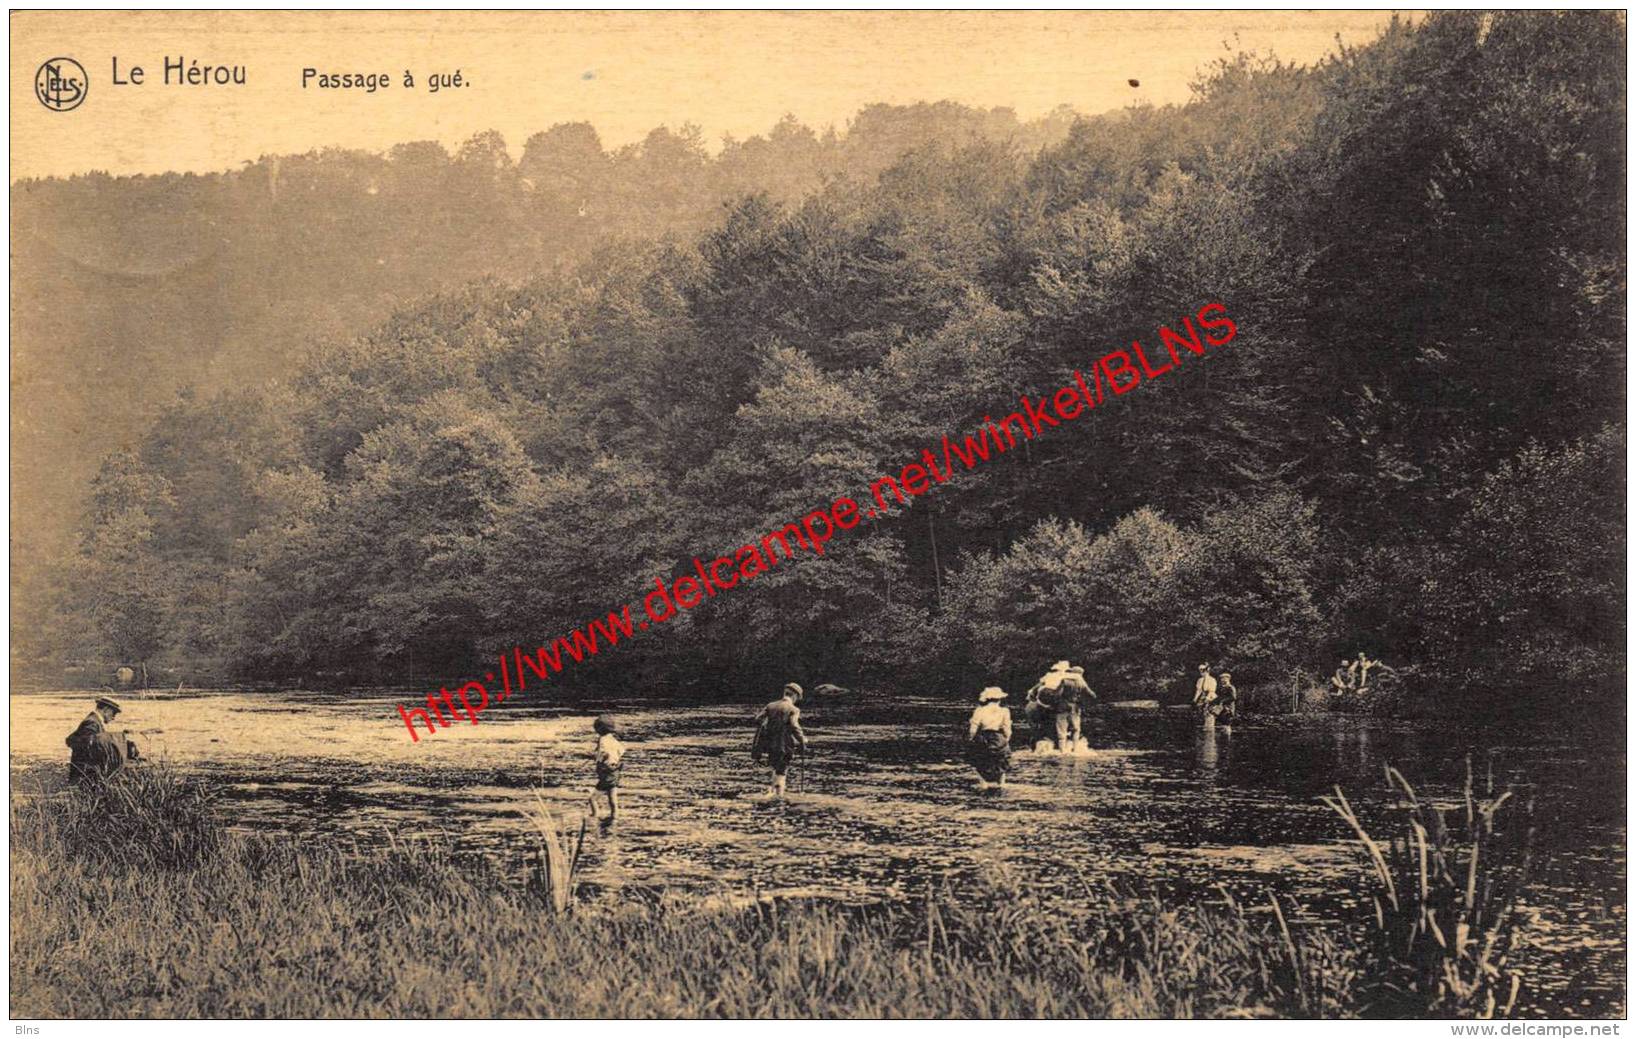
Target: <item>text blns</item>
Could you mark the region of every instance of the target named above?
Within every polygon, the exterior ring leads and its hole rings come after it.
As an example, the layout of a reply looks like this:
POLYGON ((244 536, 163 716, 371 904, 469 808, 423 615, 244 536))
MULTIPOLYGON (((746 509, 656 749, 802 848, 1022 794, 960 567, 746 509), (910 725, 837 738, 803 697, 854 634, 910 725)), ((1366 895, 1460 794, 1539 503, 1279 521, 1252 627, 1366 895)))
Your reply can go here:
MULTIPOLYGON (((1076 369, 1073 384, 1036 399, 1020 395, 1021 408, 996 423, 985 415, 981 429, 957 444, 946 434, 942 441, 943 467, 939 469, 933 449, 924 449, 920 461, 904 466, 897 476, 883 476, 869 486, 876 505, 868 517, 893 511, 885 491, 889 486, 897 504, 905 504, 951 478, 956 458, 968 469, 1016 446, 1018 431, 1028 440, 1103 403, 1105 385, 1115 398, 1181 365, 1184 352, 1202 357, 1208 347, 1224 346, 1235 338, 1239 329, 1220 302, 1212 302, 1181 322, 1185 337, 1167 325, 1158 330, 1170 362, 1156 369, 1139 339, 1129 349, 1110 350, 1092 365, 1090 381, 1076 369)), ((864 519, 854 498, 845 497, 765 535, 760 542, 742 545, 732 556, 719 556, 706 565, 700 557, 692 559, 693 573, 666 581, 661 575, 643 599, 644 631, 652 623, 662 623, 778 565, 781 559, 793 559, 798 546, 821 557, 836 532, 856 528, 864 519)), ((527 655, 517 646, 511 660, 500 656, 501 688, 494 702, 503 702, 512 694, 511 675, 515 673, 518 692, 526 688, 525 668, 541 680, 562 671, 565 652, 574 664, 635 634, 630 605, 625 606, 527 655)), ((417 719, 436 733, 432 715, 445 727, 452 725, 440 708, 446 706, 453 717, 476 725, 491 699, 485 684, 470 680, 452 694, 446 689, 426 697, 427 710, 397 708, 413 740, 418 742, 417 719), (465 713, 452 702, 458 696, 465 713)))

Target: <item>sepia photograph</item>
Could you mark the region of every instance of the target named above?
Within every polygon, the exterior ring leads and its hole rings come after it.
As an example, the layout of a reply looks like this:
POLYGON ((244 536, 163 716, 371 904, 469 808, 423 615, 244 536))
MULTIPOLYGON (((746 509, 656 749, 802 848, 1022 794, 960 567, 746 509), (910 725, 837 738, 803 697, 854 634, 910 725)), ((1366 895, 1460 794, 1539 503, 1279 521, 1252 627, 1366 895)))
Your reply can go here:
POLYGON ((481 1033, 498 1021, 1117 1021, 1116 1030, 1227 1031, 1222 1021, 1410 1020, 1442 1035, 1617 1036, 1627 1017, 1627 12, 1620 10, 11 11, 10 16, 8 1010, 16 1036, 85 1036, 109 1021, 203 1033, 201 1022, 458 1022, 481 1033))

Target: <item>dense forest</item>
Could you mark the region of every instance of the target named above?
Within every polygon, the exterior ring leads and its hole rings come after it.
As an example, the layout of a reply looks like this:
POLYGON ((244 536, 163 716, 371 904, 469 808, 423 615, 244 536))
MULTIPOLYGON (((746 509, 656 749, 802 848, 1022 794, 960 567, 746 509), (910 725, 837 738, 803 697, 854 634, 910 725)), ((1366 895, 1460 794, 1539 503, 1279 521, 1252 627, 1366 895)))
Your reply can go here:
MULTIPOLYGON (((561 695, 616 683, 692 697, 781 678, 968 694, 988 682, 1021 683, 1053 658, 1073 656, 1101 692, 1146 696, 1180 689, 1200 659, 1229 664, 1241 688, 1317 681, 1358 648, 1395 665, 1423 707, 1562 710, 1622 703, 1624 626, 1625 33, 1618 13, 1437 13, 1309 68, 1238 54, 1203 74, 1191 102, 1044 126, 942 106, 967 131, 922 133, 879 164, 796 124, 714 161, 683 135, 644 143, 640 157, 676 148, 667 177, 622 175, 587 126, 559 127, 533 141, 513 169, 498 143, 480 136, 457 156, 352 156, 360 182, 391 197, 398 216, 318 227, 244 200, 265 246, 278 250, 392 250, 423 269, 371 272, 380 284, 446 282, 500 248, 496 277, 447 288, 347 339, 283 312, 282 336, 312 342, 277 384, 182 393, 159 408, 137 446, 108 456, 93 480, 81 536, 67 557, 21 561, 15 668, 61 682, 62 666, 142 661, 186 680, 425 686, 465 677, 511 645, 536 646, 630 601, 698 555, 729 550, 918 459, 923 448, 1064 384, 1101 354, 1220 300, 1239 328, 1232 344, 951 482, 817 556, 803 556, 554 680, 561 695), (421 157, 442 174, 403 173, 421 157), (474 162, 494 177, 454 176, 474 162)), ((301 196, 303 162, 286 159, 208 188, 301 196)), ((310 298, 373 290, 314 262, 310 298)), ((248 286, 199 320, 233 323, 248 286)), ((871 118, 929 127, 883 106, 871 118)))
POLYGON ((696 126, 656 128, 640 142, 609 150, 587 122, 560 124, 528 137, 516 159, 499 133, 478 133, 450 153, 434 141, 409 142, 382 154, 334 148, 296 156, 267 156, 234 172, 125 177, 96 173, 64 179, 24 180, 12 185, 14 395, 13 473, 32 505, 13 514, 13 536, 25 551, 53 548, 75 522, 85 487, 105 454, 137 438, 179 387, 203 391, 280 383, 293 375, 311 344, 353 338, 415 299, 483 277, 514 281, 573 264, 613 239, 696 234, 718 219, 722 204, 752 191, 790 202, 835 179, 869 182, 908 151, 931 142, 1001 141, 1028 153, 1065 138, 1075 115, 1065 108, 1024 123, 1009 109, 976 110, 946 102, 902 106, 870 105, 842 129, 817 132, 788 117, 764 135, 726 140, 710 155, 696 126))

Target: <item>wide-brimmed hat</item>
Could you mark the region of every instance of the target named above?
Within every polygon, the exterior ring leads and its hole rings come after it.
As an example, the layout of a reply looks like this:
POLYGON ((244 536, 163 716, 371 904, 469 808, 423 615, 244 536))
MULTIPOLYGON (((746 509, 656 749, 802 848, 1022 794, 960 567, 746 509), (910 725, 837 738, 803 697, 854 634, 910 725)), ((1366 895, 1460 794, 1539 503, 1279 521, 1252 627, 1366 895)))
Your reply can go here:
POLYGON ((99 708, 106 707, 117 713, 122 712, 122 707, 115 701, 106 697, 98 697, 95 701, 95 706, 99 708))
POLYGON ((615 718, 610 715, 605 714, 597 717, 594 721, 593 727, 596 732, 604 734, 617 734, 618 730, 618 724, 615 718))
POLYGON ((1070 673, 1083 676, 1085 670, 1083 666, 1076 665, 1069 668, 1070 673))
POLYGON ((793 682, 789 682, 783 688, 783 692, 787 694, 792 694, 798 697, 804 696, 804 690, 800 684, 793 682))
POLYGON ((1228 679, 1231 677, 1231 673, 1228 671, 1224 671, 1220 673, 1220 677, 1224 679, 1228 679))
POLYGON ((1004 699, 1008 696, 1000 687, 994 686, 990 686, 981 691, 979 695, 979 701, 984 702, 999 701, 1004 699))
POLYGON ((1201 671, 1208 671, 1210 666, 1208 662, 1204 662, 1206 663, 1202 663, 1197 667, 1201 671))
POLYGON ((1069 661, 1065 660, 1060 660, 1053 664, 1050 670, 1054 672, 1068 671, 1070 667, 1069 661))

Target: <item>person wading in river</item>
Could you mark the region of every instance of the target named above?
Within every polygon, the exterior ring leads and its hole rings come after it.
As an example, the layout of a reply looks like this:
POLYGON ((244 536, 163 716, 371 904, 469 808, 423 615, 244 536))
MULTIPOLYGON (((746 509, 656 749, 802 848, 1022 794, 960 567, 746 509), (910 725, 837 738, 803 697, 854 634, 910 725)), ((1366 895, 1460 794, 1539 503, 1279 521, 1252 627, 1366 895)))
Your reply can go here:
POLYGON ((988 789, 992 783, 1003 787, 1011 762, 1010 743, 1013 731, 1011 712, 1001 703, 1006 697, 1005 691, 992 685, 979 693, 979 705, 971 716, 968 728, 968 758, 980 776, 980 789, 988 789))
POLYGON ((1084 678, 1084 667, 1074 664, 1059 686, 1059 699, 1061 706, 1055 720, 1055 736, 1060 750, 1066 740, 1066 749, 1079 750, 1083 742, 1082 733, 1082 708, 1088 706, 1096 700, 1096 695, 1084 678))
POLYGON ((1231 682, 1231 673, 1224 670, 1219 677, 1219 686, 1215 709, 1219 727, 1223 733, 1230 735, 1233 722, 1236 718, 1238 707, 1238 692, 1231 682))
MULTIPOLYGON (((618 799, 617 792, 625 747, 617 738, 618 728, 616 721, 610 715, 601 715, 594 720, 593 727, 598 736, 594 753, 595 767, 597 778, 596 790, 605 793, 608 804, 609 814, 600 824, 604 832, 611 831, 615 825, 618 809, 618 799)), ((596 802, 593 794, 592 809, 596 815, 596 802)))
POLYGON ((1050 749, 1044 745, 1054 742, 1055 749, 1060 752, 1074 749, 1080 738, 1080 701, 1093 695, 1082 677, 1083 669, 1072 668, 1067 660, 1059 660, 1029 689, 1027 713, 1036 734, 1036 750, 1050 749))
POLYGON ((792 682, 785 685, 782 698, 766 705, 756 717, 757 730, 752 748, 752 759, 758 763, 765 758, 771 767, 772 781, 766 796, 773 798, 782 798, 785 792, 787 770, 795 755, 807 751, 807 739, 800 725, 800 711, 797 705, 803 699, 804 693, 800 685, 792 682))
POLYGON ((1196 683, 1193 705, 1201 716, 1203 729, 1213 729, 1215 725, 1215 714, 1212 708, 1217 697, 1218 682, 1211 673, 1209 662, 1199 665, 1200 676, 1196 683))

